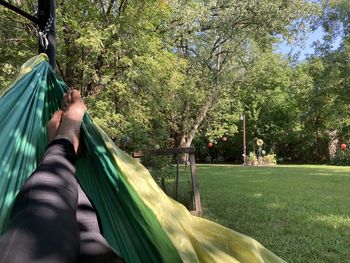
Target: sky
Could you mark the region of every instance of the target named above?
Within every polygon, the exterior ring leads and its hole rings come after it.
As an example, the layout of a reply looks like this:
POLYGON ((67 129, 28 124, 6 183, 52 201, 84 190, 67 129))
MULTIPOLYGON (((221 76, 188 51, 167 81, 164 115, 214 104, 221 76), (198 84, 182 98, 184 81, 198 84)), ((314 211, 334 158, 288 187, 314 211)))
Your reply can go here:
MULTIPOLYGON (((322 36, 323 38, 324 33, 321 27, 316 30, 316 31, 309 33, 303 46, 292 46, 287 44, 286 41, 282 41, 277 47, 276 51, 279 53, 285 54, 286 55, 290 53, 290 51, 292 55, 296 54, 300 51, 299 57, 300 55, 299 59, 300 61, 304 60, 307 56, 314 53, 314 49, 312 46, 313 43, 318 40, 322 41, 322 36)), ((339 47, 340 42, 340 38, 337 38, 334 44, 334 49, 338 47, 339 47)))

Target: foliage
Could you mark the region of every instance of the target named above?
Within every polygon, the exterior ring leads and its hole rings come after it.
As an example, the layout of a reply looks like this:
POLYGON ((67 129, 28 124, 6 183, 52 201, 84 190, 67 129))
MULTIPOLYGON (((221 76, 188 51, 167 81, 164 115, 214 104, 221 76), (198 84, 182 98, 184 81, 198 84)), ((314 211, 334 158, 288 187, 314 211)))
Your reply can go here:
POLYGON ((163 190, 163 191, 167 193, 168 191, 168 181, 174 178, 174 173, 172 168, 173 166, 173 162, 172 157, 164 156, 149 156, 141 158, 142 164, 149 169, 150 172, 152 176, 157 183, 163 190))
POLYGON ((247 157, 247 161, 251 161, 252 162, 257 161, 257 157, 255 153, 253 152, 249 152, 248 156, 247 157))
POLYGON ((331 164, 335 165, 348 166, 350 165, 350 151, 347 149, 344 150, 338 149, 335 154, 333 158, 331 160, 331 164))
POLYGON ((190 144, 198 128, 202 127, 208 137, 214 140, 225 134, 232 136, 236 131, 236 127, 232 121, 237 120, 240 106, 236 96, 232 96, 234 84, 244 76, 246 66, 250 64, 251 48, 254 44, 264 48, 273 43, 275 34, 281 34, 291 36, 297 27, 291 28, 292 21, 298 17, 300 23, 305 23, 305 17, 309 15, 314 5, 301 1, 249 1, 230 1, 211 5, 205 2, 189 2, 195 13, 188 13, 188 6, 179 4, 175 7, 179 10, 175 15, 186 13, 180 23, 173 23, 177 27, 175 31, 175 43, 178 54, 187 59, 190 67, 185 76, 196 77, 196 82, 192 89, 196 90, 197 96, 188 97, 183 113, 189 107, 191 116, 184 118, 190 126, 181 126, 182 130, 174 132, 181 135, 179 140, 181 145, 190 144), (227 116, 232 112, 236 112, 235 116, 227 116), (193 20, 192 23, 188 23, 188 19, 193 20))
POLYGON ((274 154, 268 154, 264 156, 263 157, 262 159, 263 165, 275 165, 277 164, 276 155, 274 154))
MULTIPOLYGON (((350 53, 348 2, 341 0, 334 0, 324 5, 322 1, 285 0, 221 1, 175 1, 171 0, 111 1, 84 1, 61 1, 57 3, 57 69, 68 84, 80 89, 95 121, 114 139, 130 138, 130 151, 144 148, 189 146, 193 143, 202 153, 203 158, 210 156, 212 160, 223 159, 232 162, 242 162, 242 122, 238 119, 241 112, 245 114, 247 122, 247 145, 249 150, 255 150, 254 142, 258 137, 264 140, 265 148, 276 153, 279 157, 297 162, 325 162, 329 161, 328 148, 331 134, 335 133, 342 138, 350 138, 349 97, 349 67, 347 60, 350 53), (299 39, 307 32, 315 28, 309 26, 316 21, 322 25, 326 33, 324 43, 316 43, 316 53, 307 60, 298 64, 276 53, 274 48, 281 38, 291 41, 299 39), (330 44, 337 36, 341 36, 342 45, 336 50, 332 49, 330 44), (216 146, 209 150, 206 146, 208 141, 213 141, 216 146), (225 144, 220 139, 226 135, 230 140, 225 144)), ((0 37, 5 44, 0 47, 0 83, 2 87, 8 85, 20 66, 27 58, 36 53, 36 27, 1 6, 0 23, 11 21, 13 27, 5 26, 0 29, 0 37)), ((36 12, 32 2, 25 0, 15 3, 30 13, 36 12)))
POLYGON ((277 165, 276 154, 271 153, 266 155, 261 156, 257 156, 255 152, 249 152, 249 153, 247 156, 247 165, 251 165, 256 166, 254 165, 266 166, 264 165, 268 166, 277 165))
MULTIPOLYGON (((37 32, 37 30, 30 22, 11 11, 0 5, 0 37, 1 41, 0 54, 0 90, 9 85, 11 81, 16 77, 19 67, 29 58, 36 53, 37 47, 37 42, 35 37, 37 32)), ((21 8, 27 11, 33 8, 33 3, 27 1, 21 5, 21 8)))

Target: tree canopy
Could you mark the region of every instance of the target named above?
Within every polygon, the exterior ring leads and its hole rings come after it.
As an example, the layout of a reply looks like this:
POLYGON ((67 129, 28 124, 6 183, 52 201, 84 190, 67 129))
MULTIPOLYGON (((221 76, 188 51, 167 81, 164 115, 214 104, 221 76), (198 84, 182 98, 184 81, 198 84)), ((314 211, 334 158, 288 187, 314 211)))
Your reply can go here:
MULTIPOLYGON (((167 147, 189 146, 194 143, 198 147, 203 147, 210 141, 219 145, 223 136, 228 136, 231 149, 225 158, 232 161, 241 161, 241 122, 238 115, 245 114, 247 121, 248 148, 253 151, 256 138, 262 138, 266 143, 267 150, 275 152, 280 157, 300 162, 324 162, 329 160, 329 145, 337 139, 345 142, 350 139, 348 108, 348 93, 350 34, 349 2, 345 0, 319 1, 285 0, 231 0, 227 1, 195 0, 186 1, 166 0, 99 0, 57 1, 57 70, 69 86, 80 89, 95 121, 122 145, 127 140, 131 149, 147 148, 156 145, 167 147), (324 40, 314 43, 317 51, 305 60, 296 62, 293 58, 276 53, 276 47, 282 38, 292 43, 301 41, 306 34, 321 26, 325 33, 324 40), (339 47, 333 46, 337 38, 341 43, 339 47)), ((22 63, 37 52, 37 39, 38 29, 30 22, 0 6, 0 37, 3 44, 0 48, 0 83, 2 87, 8 85, 22 63)), ((12 2, 29 13, 35 13, 36 8, 32 1, 19 0, 12 2)))

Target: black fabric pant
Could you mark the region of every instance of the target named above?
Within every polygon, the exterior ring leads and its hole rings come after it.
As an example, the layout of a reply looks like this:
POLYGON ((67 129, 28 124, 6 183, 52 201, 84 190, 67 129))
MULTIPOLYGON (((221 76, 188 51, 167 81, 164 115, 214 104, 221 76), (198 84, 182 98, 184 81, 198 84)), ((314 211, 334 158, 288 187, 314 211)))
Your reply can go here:
POLYGON ((107 243, 101 234, 95 210, 74 176, 76 157, 73 146, 68 140, 60 139, 52 142, 47 148, 42 162, 26 182, 18 194, 12 211, 10 224, 8 229, 0 238, 0 263, 30 263, 34 262, 53 263, 96 262, 106 263, 113 262, 123 262, 121 259, 107 243))

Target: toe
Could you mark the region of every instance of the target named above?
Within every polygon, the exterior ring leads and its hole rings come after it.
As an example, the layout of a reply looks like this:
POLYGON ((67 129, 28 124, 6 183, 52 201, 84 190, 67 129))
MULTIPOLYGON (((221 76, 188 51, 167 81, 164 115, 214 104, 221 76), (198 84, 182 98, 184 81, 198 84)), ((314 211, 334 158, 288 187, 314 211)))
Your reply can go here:
POLYGON ((54 113, 52 117, 47 124, 47 129, 49 142, 51 142, 56 135, 62 118, 62 113, 64 113, 60 110, 54 113))
POLYGON ((81 100, 81 96, 79 91, 77 90, 72 90, 71 95, 72 102, 76 101, 80 101, 81 100))
POLYGON ((57 121, 57 119, 60 123, 62 117, 63 111, 61 110, 57 110, 59 111, 56 111, 53 115, 51 119, 53 119, 57 121))
POLYGON ((61 104, 61 108, 64 112, 65 111, 68 109, 70 99, 69 92, 68 92, 64 94, 61 104))
POLYGON ((62 118, 62 112, 63 114, 62 110, 59 110, 55 112, 54 113, 48 123, 48 125, 52 126, 53 127, 58 126, 62 118))

